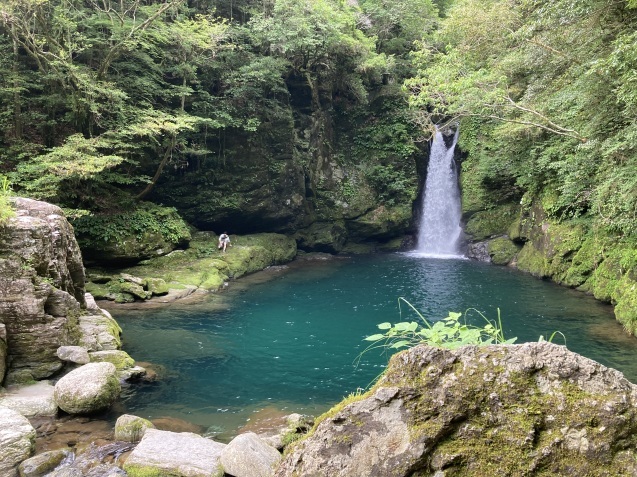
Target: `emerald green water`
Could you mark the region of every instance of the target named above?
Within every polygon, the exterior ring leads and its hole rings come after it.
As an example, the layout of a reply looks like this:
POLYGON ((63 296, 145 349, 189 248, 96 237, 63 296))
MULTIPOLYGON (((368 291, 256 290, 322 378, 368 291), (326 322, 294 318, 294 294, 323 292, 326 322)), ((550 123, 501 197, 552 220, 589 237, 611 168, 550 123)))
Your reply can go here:
MULTIPOLYGON (((500 307, 507 337, 518 336, 518 342, 534 341, 559 329, 566 337, 568 348, 621 371, 633 382, 637 382, 637 340, 627 336, 612 315, 612 309, 579 292, 563 288, 510 269, 464 260, 436 260, 402 254, 390 254, 294 264, 240 280, 226 292, 203 303, 173 306, 155 310, 118 310, 113 312, 123 328, 124 349, 139 361, 147 361, 165 367, 165 374, 157 383, 131 388, 123 402, 127 412, 153 419, 166 416, 182 419, 201 425, 222 440, 232 437, 243 425, 261 417, 296 412, 318 415, 360 387, 364 388, 381 372, 388 358, 377 351, 366 353, 357 367, 353 362, 366 344, 362 338, 377 331, 376 324, 386 321, 400 321, 397 299, 403 296, 431 319, 441 319, 450 311, 463 311, 473 306, 490 317, 495 317, 500 307)), ((414 315, 403 315, 402 319, 413 319, 414 315)))

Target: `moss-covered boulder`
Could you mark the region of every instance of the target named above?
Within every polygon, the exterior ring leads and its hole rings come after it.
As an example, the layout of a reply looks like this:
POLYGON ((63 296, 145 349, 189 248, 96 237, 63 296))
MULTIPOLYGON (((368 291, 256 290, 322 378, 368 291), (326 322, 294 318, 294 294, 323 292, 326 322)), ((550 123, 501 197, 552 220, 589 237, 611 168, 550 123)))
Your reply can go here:
POLYGON ((105 362, 112 363, 118 371, 133 367, 135 363, 134 359, 130 357, 130 355, 124 351, 120 350, 104 350, 102 351, 97 351, 89 353, 90 358, 90 362, 96 363, 97 362, 105 362))
POLYGON ((474 241, 480 241, 494 236, 507 234, 512 225, 519 217, 519 205, 515 204, 500 205, 490 209, 480 211, 473 213, 467 221, 465 228, 465 233, 474 241))
POLYGON ((73 220, 76 234, 85 259, 99 263, 104 263, 110 266, 116 263, 129 263, 167 254, 176 248, 186 246, 191 238, 190 230, 186 222, 182 219, 174 208, 163 207, 149 202, 143 202, 125 211, 104 215, 88 215, 73 220))
POLYGON ((22 462, 18 467, 20 477, 41 477, 47 475, 52 471, 66 458, 73 452, 68 448, 64 448, 41 453, 22 462))
POLYGON ((335 222, 318 222, 314 223, 309 227, 298 232, 295 236, 299 249, 310 252, 318 252, 337 253, 342 250, 347 239, 347 230, 343 221, 335 222))
POLYGON ((134 442, 132 443, 138 442, 142 439, 147 429, 154 429, 155 427, 153 423, 143 418, 128 414, 124 414, 118 418, 115 425, 114 436, 116 441, 134 442))
POLYGON ((500 237, 489 241, 488 242, 487 250, 492 262, 497 265, 507 265, 515 258, 520 248, 507 237, 500 237))
POLYGON ((488 475, 557 475, 582 476, 633 475, 637 469, 637 458, 634 451, 637 444, 637 387, 626 380, 620 373, 551 343, 529 343, 515 346, 462 347, 456 350, 446 350, 422 345, 393 356, 385 374, 369 393, 348 400, 321 417, 309 437, 291 448, 275 473, 276 477, 289 477, 301 475, 326 475, 344 477, 375 476, 488 475))
POLYGON ((518 268, 539 277, 549 277, 554 281, 561 284, 567 284, 569 273, 573 256, 581 249, 587 231, 584 225, 580 223, 559 222, 549 219, 540 202, 535 202, 523 213, 520 229, 520 239, 526 241, 518 256, 517 264, 518 268))
POLYGON ((351 241, 375 241, 391 239, 404 234, 409 230, 412 218, 412 210, 410 204, 402 204, 400 205, 391 207, 382 205, 359 217, 353 220, 347 221, 348 239, 351 241))
POLYGON ((106 409, 112 405, 122 391, 115 365, 108 362, 86 364, 72 371, 63 377, 56 383, 54 393, 55 401, 61 409, 70 414, 89 414, 106 409))

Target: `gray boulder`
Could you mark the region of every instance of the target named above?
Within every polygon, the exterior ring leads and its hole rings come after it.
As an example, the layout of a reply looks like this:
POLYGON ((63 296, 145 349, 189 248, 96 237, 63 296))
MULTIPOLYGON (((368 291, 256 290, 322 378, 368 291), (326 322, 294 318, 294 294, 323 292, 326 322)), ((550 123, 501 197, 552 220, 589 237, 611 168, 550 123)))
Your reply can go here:
POLYGON ((570 476, 637 475, 637 459, 634 445, 637 434, 637 387, 626 380, 621 373, 551 343, 529 343, 512 346, 464 347, 453 351, 424 346, 419 346, 393 356, 385 374, 369 393, 344 403, 323 417, 311 436, 292 448, 277 470, 276 477, 309 476, 351 477, 486 475, 566 475, 570 476))
POLYGON ((129 475, 164 475, 174 477, 219 477, 224 474, 220 464, 220 456, 225 445, 192 433, 177 433, 152 429, 147 429, 141 441, 129 455, 123 467, 129 475))
POLYGON ((41 381, 34 384, 24 385, 12 385, 7 387, 6 392, 0 394, 0 405, 11 409, 28 418, 39 417, 48 417, 57 415, 58 407, 54 398, 54 387, 47 381, 41 381))
POLYGON ((73 363, 82 365, 90 362, 90 358, 87 349, 83 347, 79 346, 61 346, 56 352, 56 354, 60 360, 73 363))
POLYGON ((52 471, 72 452, 67 448, 45 452, 32 457, 22 462, 18 467, 20 477, 40 477, 47 474, 52 471))
POLYGON ((60 208, 47 203, 28 199, 17 198, 12 200, 17 214, 0 229, 0 320, 4 326, 0 333, 0 382, 7 371, 7 383, 24 382, 46 378, 60 370, 63 364, 55 354, 61 345, 72 344, 80 308, 84 305, 84 271, 81 254, 72 229, 60 208))
POLYGON ((14 411, 5 407, 0 407, 0 476, 5 477, 18 477, 18 465, 29 457, 35 449, 35 443, 36 431, 25 417, 14 411))
POLYGON ((136 416, 125 414, 118 418, 115 425, 115 440, 127 442, 139 442, 144 435, 147 429, 153 429, 156 427, 150 421, 136 416))
POLYGON ((88 310, 90 314, 84 315, 79 318, 79 327, 81 336, 78 344, 91 351, 116 350, 121 347, 121 341, 120 336, 122 331, 118 324, 106 310, 88 310))
POLYGON ((221 452, 221 463, 226 474, 229 474, 235 477, 269 477, 273 476, 275 467, 281 459, 281 454, 274 448, 267 444, 254 433, 251 432, 237 435, 221 452))
POLYGON ((104 362, 102 363, 90 363, 82 366, 72 371, 63 377, 56 383, 54 395, 59 408, 71 414, 88 414, 108 408, 117 398, 122 390, 115 367, 112 363, 104 362))

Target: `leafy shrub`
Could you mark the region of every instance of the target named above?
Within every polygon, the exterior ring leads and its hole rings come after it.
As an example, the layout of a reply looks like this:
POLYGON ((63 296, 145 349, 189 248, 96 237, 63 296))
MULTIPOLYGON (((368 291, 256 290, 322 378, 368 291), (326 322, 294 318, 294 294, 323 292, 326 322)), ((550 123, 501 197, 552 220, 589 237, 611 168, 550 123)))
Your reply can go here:
POLYGON ((10 184, 7 178, 3 176, 0 180, 0 225, 5 223, 12 217, 16 215, 13 209, 9 200, 11 189, 10 184))
POLYGON ((86 215, 72 220, 77 236, 81 243, 98 245, 114 241, 114 243, 132 236, 139 240, 143 240, 144 236, 150 233, 160 235, 166 242, 176 244, 191 236, 186 224, 177 213, 176 209, 162 207, 151 204, 144 204, 128 212, 106 215, 86 215))
POLYGON ((452 312, 445 318, 432 324, 404 298, 399 298, 399 304, 404 303, 416 313, 420 321, 400 322, 392 325, 388 322, 379 324, 378 328, 384 332, 369 336, 364 340, 374 342, 362 353, 375 348, 383 348, 387 350, 394 350, 413 347, 419 344, 426 344, 442 348, 453 349, 466 345, 513 344, 517 338, 506 339, 503 333, 499 310, 497 320, 490 320, 477 310, 472 308, 468 309, 465 313, 452 312), (467 321, 467 314, 473 311, 486 321, 484 326, 471 325, 467 321))

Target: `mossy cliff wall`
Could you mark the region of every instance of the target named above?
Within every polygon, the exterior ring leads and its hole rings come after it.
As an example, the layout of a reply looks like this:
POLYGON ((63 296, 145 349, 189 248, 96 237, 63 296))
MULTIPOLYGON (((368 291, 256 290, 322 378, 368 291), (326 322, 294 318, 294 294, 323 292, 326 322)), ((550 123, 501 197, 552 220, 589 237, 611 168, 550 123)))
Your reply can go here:
POLYGON ((466 231, 471 241, 483 243, 491 260, 497 264, 514 266, 535 276, 590 293, 600 300, 614 305, 615 315, 629 333, 637 335, 637 246, 634 242, 606 234, 594 228, 585 220, 566 220, 559 222, 548 217, 541 200, 525 196, 519 204, 505 204, 469 215, 466 225, 466 231))
POLYGON ((153 192, 152 200, 175 208, 186 221, 201 230, 242 234, 273 232, 297 236, 299 247, 308 251, 340 252, 348 242, 386 242, 412 231, 412 204, 418 189, 417 161, 426 156, 413 139, 418 135, 404 117, 401 92, 395 91, 382 95, 363 106, 333 104, 330 95, 321 96, 320 110, 304 103, 311 96, 297 84, 292 90, 291 104, 272 121, 263 123, 254 133, 231 129, 225 133, 217 151, 193 161, 182 172, 165 175, 153 192))

